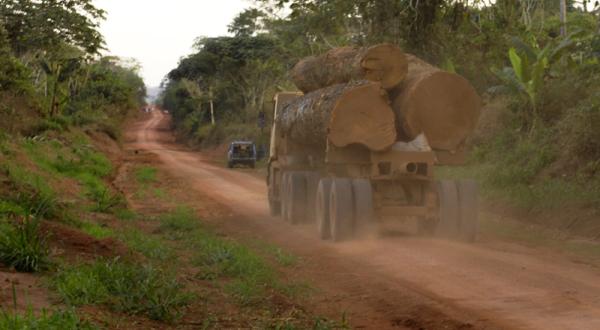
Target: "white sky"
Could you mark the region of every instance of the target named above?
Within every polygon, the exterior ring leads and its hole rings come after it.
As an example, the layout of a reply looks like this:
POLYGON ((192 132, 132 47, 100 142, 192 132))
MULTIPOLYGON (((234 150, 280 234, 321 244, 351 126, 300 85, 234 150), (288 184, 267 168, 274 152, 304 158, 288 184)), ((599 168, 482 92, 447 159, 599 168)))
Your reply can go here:
POLYGON ((227 26, 240 11, 251 6, 251 2, 247 0, 93 0, 96 6, 107 11, 107 19, 102 23, 101 31, 105 38, 110 55, 135 58, 142 64, 142 75, 148 87, 158 86, 163 78, 171 69, 175 68, 180 58, 191 53, 191 47, 196 37, 202 36, 213 37, 227 34, 227 26))

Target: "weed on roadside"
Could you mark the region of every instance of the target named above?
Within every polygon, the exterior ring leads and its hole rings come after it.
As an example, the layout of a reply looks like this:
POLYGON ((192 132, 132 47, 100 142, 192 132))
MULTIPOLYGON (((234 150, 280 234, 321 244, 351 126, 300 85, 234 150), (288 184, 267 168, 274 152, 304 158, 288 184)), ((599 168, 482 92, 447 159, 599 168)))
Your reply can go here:
POLYGON ((78 306, 90 304, 105 305, 114 310, 131 314, 143 314, 154 320, 171 321, 177 318, 193 296, 183 291, 183 285, 172 275, 150 265, 131 264, 117 259, 107 261, 99 260, 91 264, 84 264, 64 267, 52 280, 52 286, 59 294, 64 302, 73 306, 78 306))
POLYGON ((20 272, 36 272, 44 269, 50 264, 49 257, 49 250, 47 245, 46 238, 40 231, 40 218, 33 215, 27 215, 13 218, 4 217, 0 218, 0 261, 9 267, 13 267, 20 272))
POLYGON ((9 329, 13 330, 30 329, 83 330, 90 330, 99 329, 98 327, 87 321, 83 320, 72 310, 60 310, 51 312, 43 310, 40 314, 36 314, 31 310, 29 310, 23 315, 9 313, 3 310, 0 310, 0 329, 9 329))
POLYGON ((185 236, 189 235, 189 233, 199 228, 200 224, 192 209, 181 206, 168 213, 164 214, 159 217, 160 225, 155 232, 165 234, 170 239, 177 240, 181 239, 185 236))
POLYGON ((159 260, 163 261, 171 258, 175 255, 173 250, 164 244, 161 240, 141 231, 133 229, 130 229, 119 234, 118 237, 121 241, 125 242, 128 247, 137 252, 151 259, 159 260))
POLYGON ((157 169, 149 166, 142 166, 144 167, 137 168, 135 172, 136 182, 137 180, 138 184, 145 185, 152 183, 156 181, 157 169))
POLYGON ((82 230, 89 235, 97 239, 102 239, 114 236, 114 232, 109 228, 98 224, 93 222, 82 222, 80 228, 82 230))

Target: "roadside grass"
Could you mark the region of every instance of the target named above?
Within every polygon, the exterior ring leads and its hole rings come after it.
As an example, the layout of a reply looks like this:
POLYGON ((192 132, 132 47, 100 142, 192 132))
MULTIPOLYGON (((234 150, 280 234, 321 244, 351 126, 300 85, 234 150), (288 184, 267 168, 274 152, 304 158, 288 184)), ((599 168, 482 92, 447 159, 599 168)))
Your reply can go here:
POLYGON ((24 216, 10 218, 6 216, 0 216, 0 262, 20 272, 37 272, 46 269, 50 264, 50 252, 46 241, 46 237, 40 232, 40 218, 36 216, 28 214, 24 216))
POLYGON ((569 205, 576 205, 591 207, 600 211, 600 178, 592 179, 572 179, 552 178, 542 179, 531 182, 527 180, 518 181, 525 174, 515 174, 516 171, 525 171, 520 169, 504 169, 505 174, 498 174, 496 166, 486 164, 482 165, 471 165, 456 167, 436 167, 436 173, 439 178, 457 179, 462 178, 474 178, 481 184, 481 196, 487 199, 504 201, 518 208, 528 210, 554 210, 563 208, 569 205), (512 175, 516 175, 511 180, 507 179, 512 175))
POLYGON ((110 260, 98 260, 90 264, 83 264, 64 266, 51 280, 51 285, 59 294, 63 302, 70 306, 79 306, 92 304, 99 305, 105 305, 115 311, 136 315, 145 315, 153 320, 170 321, 177 319, 194 296, 183 291, 184 287, 173 275, 151 265, 142 265, 129 263, 118 259, 110 260))
POLYGON ((156 182, 157 170, 156 168, 149 166, 144 166, 137 168, 135 171, 135 177, 138 184, 145 185, 155 182, 156 182))
POLYGON ((115 236, 115 233, 110 228, 97 224, 97 223, 85 221, 85 222, 81 222, 80 229, 89 235, 97 239, 104 239, 106 238, 115 236))
POLYGON ((515 242, 536 248, 545 248, 564 253, 596 263, 600 262, 600 243, 589 240, 574 239, 563 231, 556 229, 547 228, 537 225, 531 225, 525 224, 515 221, 508 221, 504 220, 500 217, 487 213, 481 213, 480 230, 483 234, 494 236, 504 241, 515 242))
POLYGON ((121 207, 113 210, 113 213, 117 218, 118 219, 122 221, 129 222, 137 219, 139 215, 135 212, 126 207, 121 207))
POLYGON ((117 234, 117 238, 124 242, 128 247, 137 252, 140 253, 146 257, 155 260, 164 261, 173 258, 175 254, 172 248, 166 245, 161 239, 148 234, 134 228, 130 228, 117 234))
POLYGON ((115 193, 104 183, 103 179, 109 176, 113 170, 110 160, 93 148, 86 137, 76 134, 67 136, 67 143, 56 140, 38 139, 24 139, 22 146, 28 156, 39 168, 55 175, 76 179, 85 189, 84 194, 93 201, 92 211, 105 213, 123 203, 123 197, 115 193))
POLYGON ((61 209, 58 200, 58 196, 48 183, 47 179, 36 173, 26 169, 13 160, 9 160, 1 165, 9 180, 13 196, 7 196, 13 203, 26 210, 39 210, 37 215, 41 217, 51 217, 60 215, 61 209))
POLYGON ((40 313, 35 313, 31 310, 29 310, 23 314, 12 314, 1 309, 0 310, 0 329, 20 330, 23 329, 43 329, 68 330, 72 329, 83 330, 94 330, 99 328, 93 324, 85 320, 83 320, 72 310, 60 310, 49 312, 44 310, 40 313))
MULTIPOLYGON (((265 258, 251 249, 239 243, 220 237, 209 229, 203 227, 192 208, 180 206, 158 218, 160 225, 155 232, 170 240, 180 241, 190 250, 194 252, 190 262, 199 269, 196 276, 203 280, 225 280, 223 289, 230 294, 241 306, 248 306, 265 302, 272 292, 277 291, 287 296, 300 292, 305 285, 299 285, 283 283, 278 280, 277 272, 265 258)), ((273 249, 275 254, 283 264, 290 264, 295 261, 293 257, 280 250, 273 249)))

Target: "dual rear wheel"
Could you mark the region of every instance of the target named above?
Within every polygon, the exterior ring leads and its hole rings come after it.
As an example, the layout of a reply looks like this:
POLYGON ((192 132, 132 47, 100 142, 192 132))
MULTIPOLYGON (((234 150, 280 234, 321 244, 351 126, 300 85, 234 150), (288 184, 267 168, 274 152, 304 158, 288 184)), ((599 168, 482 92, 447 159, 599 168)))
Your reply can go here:
MULTIPOLYGON (((315 221, 320 239, 330 239, 336 242, 347 240, 355 236, 370 232, 373 226, 373 195, 371 183, 366 179, 360 179, 319 177, 318 173, 312 172, 287 172, 282 175, 280 190, 281 197, 280 208, 281 215, 284 220, 293 224, 315 221)), ((471 242, 475 240, 477 232, 478 191, 476 182, 472 180, 461 180, 457 181, 443 180, 437 183, 437 189, 439 212, 437 219, 424 219, 420 221, 422 234, 431 234, 438 237, 471 242)))
POLYGON ((369 181, 365 179, 331 178, 323 178, 319 183, 316 196, 316 208, 317 228, 321 239, 331 239, 336 242, 346 240, 362 233, 367 232, 372 223, 373 207, 372 189, 369 181))

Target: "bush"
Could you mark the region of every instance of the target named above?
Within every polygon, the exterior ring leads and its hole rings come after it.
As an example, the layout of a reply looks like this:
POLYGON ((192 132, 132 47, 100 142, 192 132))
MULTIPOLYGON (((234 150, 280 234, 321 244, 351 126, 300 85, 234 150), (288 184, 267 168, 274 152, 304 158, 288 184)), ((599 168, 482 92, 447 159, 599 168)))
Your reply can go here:
POLYGON ((562 121, 558 124, 559 130, 558 135, 562 145, 567 152, 569 157, 585 162, 589 162, 600 159, 600 121, 600 92, 576 108, 568 112, 562 121))
POLYGON ((0 262, 21 272, 35 272, 45 269, 49 264, 49 250, 47 246, 46 239, 40 231, 40 219, 31 215, 26 215, 19 218, 15 221, 11 221, 6 218, 0 220, 0 262))
POLYGON ((177 281, 175 277, 151 266, 132 264, 115 259, 108 261, 99 261, 86 265, 77 265, 64 268, 52 279, 52 285, 58 292, 66 304, 77 306, 91 304, 104 304, 114 310, 131 314, 143 314, 155 320, 172 321, 180 315, 182 308, 188 304, 192 296, 183 292, 183 285, 177 281))

